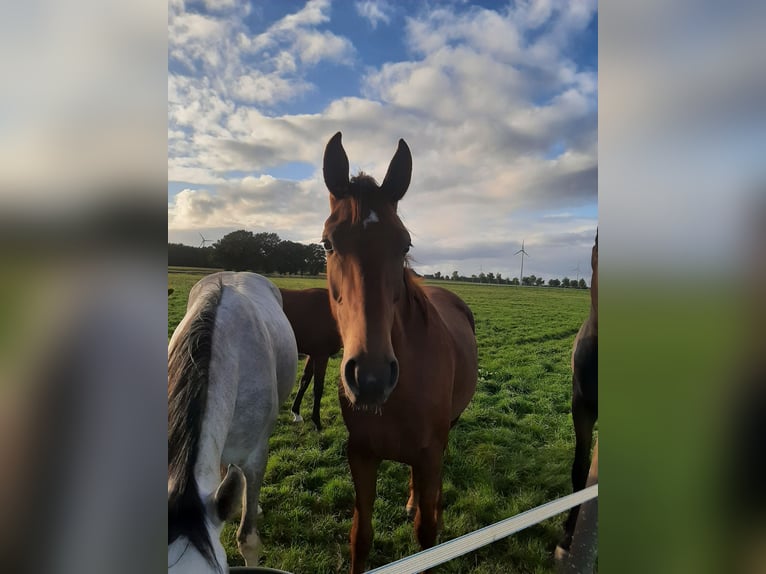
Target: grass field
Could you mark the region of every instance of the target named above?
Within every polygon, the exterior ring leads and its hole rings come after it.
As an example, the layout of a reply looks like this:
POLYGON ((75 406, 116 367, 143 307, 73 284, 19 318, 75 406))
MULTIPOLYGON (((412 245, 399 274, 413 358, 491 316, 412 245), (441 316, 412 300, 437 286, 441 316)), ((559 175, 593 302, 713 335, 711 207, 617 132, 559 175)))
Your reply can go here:
MULTIPOLYGON (((475 396, 451 434, 444 466, 444 528, 439 541, 449 540, 572 492, 569 477, 575 439, 570 416, 571 385, 570 356, 573 338, 589 310, 589 291, 488 286, 436 282, 456 292, 469 304, 475 316, 479 355, 479 382, 475 396)), ((340 414, 336 386, 340 361, 338 357, 329 363, 321 414, 325 429, 318 435, 310 422, 293 424, 288 403, 283 406, 270 446, 270 456, 261 497, 264 517, 259 529, 265 546, 262 565, 300 574, 347 572, 349 567, 348 538, 352 519, 354 491, 345 456, 346 431, 340 414)), ((440 573, 538 573, 555 571, 551 554, 561 531, 563 514, 437 568, 440 573)), ((380 467, 374 513, 375 536, 369 566, 379 566, 418 551, 411 524, 406 518, 404 507, 408 494, 408 467, 386 461, 380 467)), ((183 316, 189 289, 202 275, 198 273, 170 273, 168 282, 175 290, 168 303, 168 335, 183 316)), ((243 564, 235 546, 235 524, 227 524, 223 537, 231 565, 243 564)), ((273 278, 279 287, 300 288, 325 285, 321 279, 273 278)), ((301 412, 310 412, 312 397, 308 391, 301 412)))

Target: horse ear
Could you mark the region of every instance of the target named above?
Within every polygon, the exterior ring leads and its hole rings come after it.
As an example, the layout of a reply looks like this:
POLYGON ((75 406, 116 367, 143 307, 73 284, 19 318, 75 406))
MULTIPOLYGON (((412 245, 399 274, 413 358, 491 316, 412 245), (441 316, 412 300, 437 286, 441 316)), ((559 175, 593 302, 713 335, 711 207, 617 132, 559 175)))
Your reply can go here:
POLYGON ((323 173, 325 183, 328 189, 336 198, 341 199, 346 195, 349 183, 349 162, 345 151, 341 142, 341 132, 337 132, 329 141, 325 149, 323 163, 323 173))
POLYGON ((390 164, 385 177, 381 186, 381 190, 388 194, 393 203, 398 202, 405 194, 409 186, 411 180, 412 166, 412 156, 409 148, 404 140, 400 138, 397 150, 390 164))
POLYGON ((235 465, 228 465, 227 473, 223 480, 217 489, 214 496, 214 502, 217 518, 223 522, 233 517, 240 507, 245 485, 245 477, 241 470, 235 465))

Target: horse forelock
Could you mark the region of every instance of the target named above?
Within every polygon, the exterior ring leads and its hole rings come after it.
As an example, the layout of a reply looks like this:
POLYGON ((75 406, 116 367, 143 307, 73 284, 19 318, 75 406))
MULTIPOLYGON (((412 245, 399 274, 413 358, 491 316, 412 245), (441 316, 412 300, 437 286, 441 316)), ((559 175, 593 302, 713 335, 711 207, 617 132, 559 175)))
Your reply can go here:
POLYGON ((207 403, 208 384, 214 325, 223 289, 222 280, 215 287, 204 292, 195 317, 183 326, 175 344, 169 350, 168 369, 168 545, 183 535, 214 568, 221 570, 215 559, 215 552, 208 532, 205 508, 199 494, 194 472, 198 454, 201 429, 207 403))
POLYGON ((360 172, 350 179, 348 190, 347 202, 348 206, 350 223, 355 224, 361 223, 368 218, 371 211, 374 210, 377 212, 385 210, 390 204, 386 198, 382 196, 379 185, 373 177, 362 172, 360 172))

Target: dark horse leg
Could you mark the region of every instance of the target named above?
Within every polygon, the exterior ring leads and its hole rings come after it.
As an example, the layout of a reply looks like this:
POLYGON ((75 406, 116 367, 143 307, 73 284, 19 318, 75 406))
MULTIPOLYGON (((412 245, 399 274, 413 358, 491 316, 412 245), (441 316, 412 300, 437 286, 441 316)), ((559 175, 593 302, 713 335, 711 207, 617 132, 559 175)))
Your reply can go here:
POLYGON ((427 454, 413 468, 414 487, 417 494, 417 509, 414 526, 417 540, 422 549, 433 547, 436 543, 441 510, 440 506, 441 498, 442 469, 441 450, 427 454))
POLYGON ((320 406, 323 393, 325 375, 329 357, 325 356, 315 358, 314 367, 314 401, 312 413, 312 419, 315 425, 317 431, 321 431, 320 406))
POLYGON ((349 445, 348 450, 348 459, 355 488, 355 507, 352 527, 350 536, 351 550, 351 573, 356 574, 364 572, 367 559, 369 555, 373 539, 372 518, 373 507, 376 494, 376 481, 379 462, 349 445))
POLYGON ((294 415, 294 421, 297 422, 303 421, 300 415, 300 408, 303 397, 311 381, 314 371, 314 361, 310 355, 306 361, 298 392, 291 408, 294 415))
MULTIPOLYGON (((590 465, 590 455, 593 430, 597 417, 597 411, 595 405, 589 403, 580 394, 574 394, 572 404, 572 410, 576 439, 575 455, 571 473, 573 492, 581 490, 585 487, 590 465)), ((570 511, 564 527, 564 536, 558 546, 568 553, 580 506, 575 506, 570 511)))
POLYGON ((409 490, 409 497, 405 507, 408 519, 414 519, 417 511, 418 503, 418 493, 415 488, 414 475, 414 471, 412 468, 410 473, 409 490))

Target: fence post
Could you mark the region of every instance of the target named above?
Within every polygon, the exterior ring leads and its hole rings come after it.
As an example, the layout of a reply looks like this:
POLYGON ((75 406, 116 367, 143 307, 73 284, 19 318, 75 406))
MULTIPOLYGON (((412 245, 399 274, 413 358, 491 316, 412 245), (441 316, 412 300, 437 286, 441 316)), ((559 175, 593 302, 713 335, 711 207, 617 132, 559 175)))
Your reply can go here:
MULTIPOLYGON (((598 533, 598 497, 581 504, 568 556, 561 561, 558 570, 559 574, 578 574, 593 573, 597 551, 598 533)), ((598 483, 598 437, 597 437, 587 481, 586 487, 598 483)))

